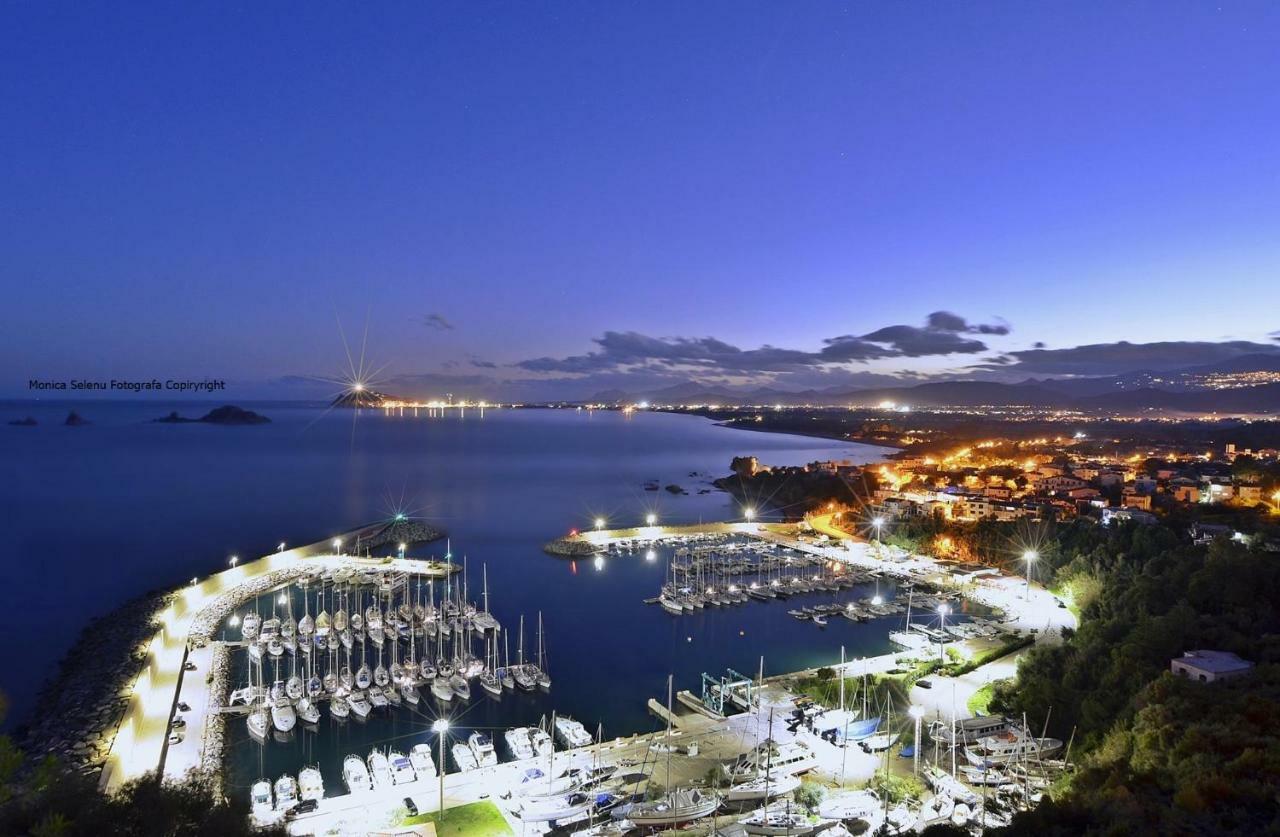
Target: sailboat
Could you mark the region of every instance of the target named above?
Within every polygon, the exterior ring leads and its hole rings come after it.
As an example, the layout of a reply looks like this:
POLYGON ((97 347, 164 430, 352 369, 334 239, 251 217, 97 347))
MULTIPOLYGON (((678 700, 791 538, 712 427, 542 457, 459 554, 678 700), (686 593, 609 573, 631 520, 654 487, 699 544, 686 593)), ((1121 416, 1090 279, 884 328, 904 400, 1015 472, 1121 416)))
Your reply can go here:
POLYGON ((529 666, 525 663, 523 643, 523 630, 524 618, 522 614, 520 618, 518 641, 518 661, 512 673, 515 686, 524 691, 532 691, 537 685, 536 680, 529 666))
MULTIPOLYGON (((676 825, 710 815, 720 806, 721 798, 715 794, 699 788, 675 789, 668 790, 655 800, 638 802, 618 808, 613 815, 614 819, 626 818, 640 828, 676 825)), ((671 775, 670 765, 671 753, 670 737, 671 731, 673 679, 669 674, 668 683, 668 722, 664 739, 668 757, 667 776, 671 775)))

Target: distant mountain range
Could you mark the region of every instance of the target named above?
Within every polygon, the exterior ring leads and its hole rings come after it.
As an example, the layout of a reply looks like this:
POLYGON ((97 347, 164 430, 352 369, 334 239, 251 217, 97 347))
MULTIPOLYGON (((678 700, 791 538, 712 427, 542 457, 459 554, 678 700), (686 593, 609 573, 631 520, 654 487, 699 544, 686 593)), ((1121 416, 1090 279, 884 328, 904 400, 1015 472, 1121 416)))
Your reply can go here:
POLYGON ((874 406, 885 402, 922 407, 957 406, 1020 406, 1134 410, 1148 408, 1173 411, 1250 413, 1280 411, 1280 381, 1272 382, 1260 374, 1258 383, 1240 387, 1241 380, 1224 377, 1255 373, 1280 373, 1280 355, 1257 354, 1213 364, 1163 372, 1141 370, 1114 377, 1030 380, 1017 383, 964 380, 925 383, 910 386, 863 389, 836 388, 790 392, 766 388, 740 391, 688 382, 649 392, 628 393, 617 389, 599 393, 590 400, 600 403, 703 404, 724 406, 774 404, 793 405, 874 406))

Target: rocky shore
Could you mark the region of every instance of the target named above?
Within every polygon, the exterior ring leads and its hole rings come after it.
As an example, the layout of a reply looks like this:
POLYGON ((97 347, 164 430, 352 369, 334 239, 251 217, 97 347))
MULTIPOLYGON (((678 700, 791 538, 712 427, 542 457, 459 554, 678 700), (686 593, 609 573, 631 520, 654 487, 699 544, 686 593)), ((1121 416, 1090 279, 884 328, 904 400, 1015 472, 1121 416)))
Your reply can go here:
POLYGON ((114 611, 91 622, 60 664, 58 672, 41 690, 33 716, 19 736, 21 747, 32 756, 53 755, 90 776, 101 770, 131 697, 133 682, 145 663, 148 642, 159 628, 157 617, 172 601, 173 593, 151 593, 131 601, 114 611))
POLYGON ((387 523, 372 526, 358 533, 356 543, 357 551, 361 552, 366 549, 377 549, 384 546, 402 543, 410 544, 431 542, 443 538, 445 533, 421 522, 405 518, 393 520, 387 523))
POLYGON ((543 549, 547 553, 558 557, 579 558, 590 557, 605 550, 604 548, 593 544, 578 536, 565 536, 554 540, 544 545, 543 549))

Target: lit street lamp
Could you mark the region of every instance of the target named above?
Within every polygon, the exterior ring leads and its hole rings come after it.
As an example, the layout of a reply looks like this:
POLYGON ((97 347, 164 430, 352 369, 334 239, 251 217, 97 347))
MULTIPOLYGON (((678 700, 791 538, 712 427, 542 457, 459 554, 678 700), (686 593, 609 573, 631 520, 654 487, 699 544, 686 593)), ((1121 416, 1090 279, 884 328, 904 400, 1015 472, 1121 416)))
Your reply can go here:
POLYGON ((233 569, 238 563, 238 556, 232 555, 229 559, 229 564, 233 569))
POLYGON ((653 526, 656 524, 657 518, 656 514, 652 513, 647 514, 645 519, 648 526, 653 526))
POLYGON ((744 517, 748 522, 754 520, 756 513, 754 507, 748 506, 743 510, 744 517))
POLYGON ((440 779, 439 798, 439 812, 438 823, 443 824, 444 799, 445 755, 445 741, 449 726, 449 721, 442 717, 435 720, 432 725, 432 729, 439 737, 439 762, 440 766, 439 775, 440 779))
POLYGON ((872 524, 875 530, 875 539, 877 543, 880 541, 881 529, 885 521, 882 516, 878 516, 873 519, 872 524))
POLYGON ((285 542, 280 542, 278 545, 277 551, 279 552, 283 552, 284 551, 286 546, 285 542))
POLYGON ((1026 563, 1026 597, 1029 601, 1030 585, 1030 577, 1033 562, 1038 559, 1038 553, 1034 550, 1028 550, 1024 552, 1023 557, 1026 563))
POLYGON ((913 757, 913 775, 918 775, 918 769, 920 745, 921 720, 924 713, 923 707, 916 705, 911 705, 908 710, 910 715, 914 720, 913 757))
POLYGON ((334 538, 332 542, 333 549, 337 555, 341 556, 341 538, 334 538))
POLYGON ((606 522, 605 518, 601 517, 597 517, 594 521, 594 526, 597 531, 601 530, 605 527, 606 522))
POLYGON ((945 644, 944 640, 945 634, 945 617, 950 611, 949 605, 945 604, 939 604, 938 612, 940 615, 940 636, 939 640, 940 654, 940 662, 945 663, 945 644))
POLYGON ((406 546, 407 546, 404 542, 398 543, 399 556, 402 560, 405 556, 406 546))

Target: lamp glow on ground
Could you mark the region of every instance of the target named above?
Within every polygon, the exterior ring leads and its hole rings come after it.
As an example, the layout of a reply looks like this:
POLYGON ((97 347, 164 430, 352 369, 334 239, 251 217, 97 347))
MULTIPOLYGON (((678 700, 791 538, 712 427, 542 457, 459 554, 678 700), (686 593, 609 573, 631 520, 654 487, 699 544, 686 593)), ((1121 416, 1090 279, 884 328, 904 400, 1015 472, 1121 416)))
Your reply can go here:
POLYGON ((1026 550, 1023 555, 1023 559, 1026 563, 1026 597, 1029 601, 1030 593, 1030 578, 1032 565, 1038 558, 1038 553, 1034 550, 1026 550))
POLYGON ((913 775, 918 774, 921 721, 924 714, 924 708, 914 704, 909 707, 908 711, 914 722, 913 755, 913 775))

